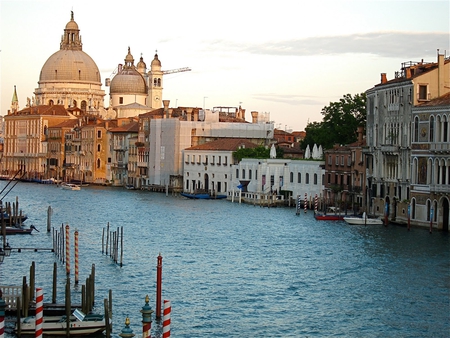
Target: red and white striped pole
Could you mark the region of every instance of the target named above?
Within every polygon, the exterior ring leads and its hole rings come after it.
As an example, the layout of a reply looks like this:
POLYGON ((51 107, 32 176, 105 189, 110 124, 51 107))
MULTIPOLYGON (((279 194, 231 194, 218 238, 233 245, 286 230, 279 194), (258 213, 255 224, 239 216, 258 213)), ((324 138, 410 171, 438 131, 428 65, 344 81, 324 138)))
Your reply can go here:
POLYGON ((2 298, 2 292, 0 288, 0 338, 4 338, 5 319, 5 315, 6 303, 2 298))
POLYGON ((163 320, 163 328, 162 333, 163 331, 163 336, 161 337, 165 338, 170 337, 170 327, 171 321, 170 317, 171 311, 171 304, 169 300, 164 300, 163 320))
POLYGON ((38 338, 42 338, 43 336, 43 292, 42 288, 36 288, 36 304, 35 325, 35 337, 38 338))
POLYGON ((318 198, 316 193, 315 198, 315 209, 314 209, 317 213, 318 209, 318 198))
POLYGON ((74 238, 75 262, 75 284, 78 284, 79 282, 79 259, 78 240, 78 233, 77 229, 74 233, 74 238))
POLYGON ((66 257, 66 274, 69 275, 70 275, 70 242, 69 231, 69 227, 68 223, 65 227, 65 233, 66 257))
POLYGON ((306 214, 307 210, 307 193, 305 193, 304 204, 304 211, 306 214))

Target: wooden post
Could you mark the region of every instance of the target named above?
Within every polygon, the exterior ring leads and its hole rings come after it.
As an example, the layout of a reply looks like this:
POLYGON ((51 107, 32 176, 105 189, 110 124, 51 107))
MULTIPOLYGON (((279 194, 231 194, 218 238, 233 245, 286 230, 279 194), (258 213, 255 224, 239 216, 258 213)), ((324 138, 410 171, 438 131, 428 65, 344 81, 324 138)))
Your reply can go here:
POLYGON ((110 317, 108 304, 108 300, 106 299, 104 299, 104 316, 106 327, 106 332, 105 330, 106 337, 110 337, 111 333, 110 321, 110 317))
POLYGON ((69 337, 70 337, 70 324, 71 318, 70 320, 71 314, 71 301, 70 282, 70 278, 68 277, 66 281, 65 294, 65 304, 66 324, 66 336, 69 337))
POLYGON ((157 258, 157 275, 156 296, 156 319, 159 320, 161 319, 161 314, 162 286, 162 257, 160 253, 157 258))
POLYGON ((35 281, 35 262, 33 261, 30 267, 30 300, 34 300, 35 281))
POLYGON ((51 206, 48 207, 47 216, 47 232, 50 232, 51 228, 51 220, 52 210, 51 206))
POLYGON ((124 266, 123 265, 123 225, 121 228, 121 248, 120 263, 120 267, 124 266))
POLYGON ((56 304, 57 292, 57 264, 58 263, 54 262, 53 269, 53 282, 52 299, 52 303, 55 304, 56 304))
POLYGON ((109 221, 107 224, 107 229, 106 233, 107 232, 106 247, 106 255, 108 255, 108 251, 109 237, 109 221))

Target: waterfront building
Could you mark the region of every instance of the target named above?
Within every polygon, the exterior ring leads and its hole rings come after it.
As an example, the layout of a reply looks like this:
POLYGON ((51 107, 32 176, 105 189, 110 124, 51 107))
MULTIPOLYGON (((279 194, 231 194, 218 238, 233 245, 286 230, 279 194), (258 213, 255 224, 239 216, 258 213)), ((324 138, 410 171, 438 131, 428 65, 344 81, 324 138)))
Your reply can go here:
POLYGON ((49 152, 48 148, 49 138, 49 128, 53 127, 68 120, 77 120, 77 118, 68 112, 63 105, 40 105, 27 107, 19 111, 13 113, 11 112, 4 117, 5 123, 4 158, 3 157, 5 174, 13 175, 20 169, 25 178, 29 179, 42 177, 49 167, 49 152))
POLYGON ((339 206, 343 209, 351 209, 355 212, 359 212, 361 207, 365 207, 364 196, 366 187, 365 180, 365 163, 362 149, 366 143, 363 134, 363 127, 358 127, 358 140, 351 144, 342 146, 338 145, 330 149, 324 151, 325 171, 324 191, 323 195, 326 204, 339 206))
POLYGON ((388 81, 385 73, 381 73, 381 83, 366 91, 367 99, 367 110, 366 135, 367 145, 364 151, 367 158, 367 177, 366 210, 373 214, 380 216, 387 214, 391 221, 407 223, 406 205, 398 202, 410 200, 410 186, 412 175, 411 171, 412 111, 413 107, 441 96, 450 91, 449 81, 450 75, 450 59, 438 53, 436 62, 408 62, 402 63, 401 71, 396 73, 394 79, 388 81))
POLYGON ((246 139, 232 138, 227 139, 220 139, 199 145, 187 148, 183 150, 184 167, 183 172, 183 191, 189 193, 193 193, 200 190, 208 192, 212 195, 217 194, 226 194, 230 186, 231 172, 230 166, 236 162, 232 154, 239 149, 244 148, 256 148, 258 145, 246 139))
POLYGON ((413 107, 412 112, 413 126, 411 152, 412 173, 410 199, 410 212, 411 224, 423 226, 429 226, 431 222, 433 227, 449 231, 449 222, 450 210, 449 205, 450 197, 450 92, 439 97, 413 107))
POLYGON ((125 186, 129 184, 135 185, 135 174, 137 165, 136 160, 136 144, 139 128, 139 124, 136 118, 131 118, 129 119, 119 119, 117 122, 117 126, 108 130, 110 137, 111 160, 110 164, 111 170, 111 181, 113 186, 125 186))
POLYGON ((273 195, 283 195, 285 199, 291 197, 295 199, 299 196, 303 199, 306 193, 309 202, 317 195, 321 199, 324 188, 323 184, 324 172, 324 162, 319 160, 313 160, 269 159, 251 159, 245 158, 238 163, 231 166, 231 186, 229 190, 238 191, 238 187, 241 187, 243 193, 252 195, 252 198, 260 199, 273 195))

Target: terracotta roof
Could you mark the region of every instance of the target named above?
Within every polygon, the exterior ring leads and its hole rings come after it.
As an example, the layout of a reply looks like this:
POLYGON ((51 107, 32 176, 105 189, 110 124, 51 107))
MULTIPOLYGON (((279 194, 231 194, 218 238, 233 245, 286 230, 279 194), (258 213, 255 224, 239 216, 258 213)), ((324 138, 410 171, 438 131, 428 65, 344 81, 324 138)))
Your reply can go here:
POLYGON ((134 121, 127 124, 113 128, 109 129, 110 132, 117 133, 137 133, 139 130, 139 123, 135 121, 134 121))
POLYGON ((50 128, 72 128, 76 126, 79 122, 77 119, 71 119, 62 122, 50 128))
POLYGON ((66 110, 63 105, 41 105, 37 106, 27 107, 19 111, 12 114, 10 115, 45 115, 64 116, 68 116, 68 112, 66 110))
POLYGON ((258 147, 258 145, 252 142, 247 139, 233 138, 224 138, 220 139, 203 144, 191 147, 186 149, 187 150, 223 151, 235 151, 242 147, 248 148, 252 149, 258 147))
POLYGON ((421 107, 428 106, 426 107, 433 106, 439 106, 450 105, 450 92, 448 93, 436 98, 424 103, 418 105, 415 107, 421 107))

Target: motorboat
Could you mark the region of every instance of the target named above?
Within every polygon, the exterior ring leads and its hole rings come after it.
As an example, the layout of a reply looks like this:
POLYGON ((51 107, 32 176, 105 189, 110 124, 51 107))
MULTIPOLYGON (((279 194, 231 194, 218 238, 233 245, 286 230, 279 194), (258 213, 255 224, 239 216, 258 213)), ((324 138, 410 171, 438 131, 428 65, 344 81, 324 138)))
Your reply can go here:
MULTIPOLYGON (((34 225, 30 225, 30 227, 18 226, 5 226, 5 229, 6 235, 28 234, 31 234, 33 230, 39 231, 34 225)), ((1 231, 1 226, 0 229, 1 231)))
POLYGON ((328 207, 325 213, 317 212, 315 212, 314 216, 316 220, 333 220, 331 221, 343 220, 346 215, 345 215, 341 213, 339 208, 335 207, 328 207))
MULTIPOLYGON (((89 314, 85 315, 82 311, 76 309, 70 317, 69 322, 69 335, 72 336, 89 335, 103 332, 106 328, 106 323, 103 315, 93 314, 89 314)), ((52 335, 57 336, 67 336, 67 323, 68 321, 66 316, 44 316, 42 326, 44 336, 52 335)), ((35 335, 35 315, 20 319, 20 335, 35 335)), ((19 334, 19 327, 16 323, 16 333, 19 334)))
POLYGON ((184 193, 184 192, 180 194, 180 195, 190 199, 223 199, 227 197, 226 195, 220 195, 205 193, 184 193))
POLYGON ((81 190, 81 187, 79 185, 71 183, 62 183, 61 185, 61 189, 66 190, 81 190))
POLYGON ((363 217, 355 216, 348 216, 344 217, 344 221, 351 225, 382 225, 383 221, 379 218, 375 218, 367 217, 366 213, 364 212, 362 216, 363 217))

